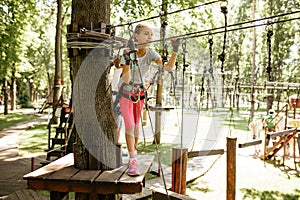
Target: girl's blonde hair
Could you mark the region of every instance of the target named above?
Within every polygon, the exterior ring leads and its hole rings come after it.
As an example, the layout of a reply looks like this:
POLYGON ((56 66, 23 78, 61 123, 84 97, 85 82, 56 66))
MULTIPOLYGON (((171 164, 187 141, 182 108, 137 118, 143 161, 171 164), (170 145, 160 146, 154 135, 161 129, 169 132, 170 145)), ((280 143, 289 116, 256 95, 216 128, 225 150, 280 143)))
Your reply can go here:
POLYGON ((139 23, 141 24, 137 24, 134 31, 134 34, 140 34, 144 28, 151 28, 151 26, 149 24, 145 23, 139 23))

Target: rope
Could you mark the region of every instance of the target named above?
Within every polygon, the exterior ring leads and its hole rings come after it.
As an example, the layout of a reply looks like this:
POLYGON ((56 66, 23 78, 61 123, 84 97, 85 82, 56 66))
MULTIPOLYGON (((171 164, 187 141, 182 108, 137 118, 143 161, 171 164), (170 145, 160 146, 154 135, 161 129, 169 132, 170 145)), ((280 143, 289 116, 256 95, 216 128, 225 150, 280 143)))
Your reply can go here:
MULTIPOLYGON (((281 14, 273 16, 252 20, 247 21, 233 24, 229 25, 227 25, 227 33, 229 32, 251 28, 263 26, 265 26, 269 24, 269 22, 265 22, 260 24, 254 24, 254 22, 264 21, 276 18, 292 15, 299 13, 300 13, 300 9, 299 11, 290 12, 290 13, 281 14), (252 25, 245 26, 245 27, 234 28, 232 27, 238 26, 245 25, 243 24, 248 24, 251 23, 252 25)), ((170 40, 174 38, 182 39, 183 38, 187 39, 200 37, 224 33, 225 30, 218 31, 218 30, 223 29, 225 29, 225 26, 220 26, 222 27, 213 28, 194 32, 188 33, 183 34, 166 38, 166 41, 170 40)), ((297 17, 293 18, 281 20, 280 20, 272 22, 272 24, 275 24, 287 22, 300 19, 300 17, 297 17)), ((160 42, 162 40, 154 40, 150 43, 160 42)))
POLYGON ((224 35, 223 42, 222 53, 217 57, 220 59, 221 63, 221 72, 223 75, 222 74, 223 79, 223 81, 225 76, 224 73, 224 69, 225 55, 226 57, 225 51, 226 47, 227 31, 227 15, 228 11, 226 6, 222 6, 221 9, 221 11, 224 15, 224 35))
MULTIPOLYGON (((223 87, 222 90, 222 102, 225 102, 224 101, 224 91, 225 79, 224 66, 226 53, 225 55, 226 46, 227 32, 227 12, 228 14, 227 6, 221 6, 221 12, 223 13, 224 17, 224 30, 223 43, 222 52, 218 57, 221 62, 221 66, 222 82, 223 87)), ((225 97, 226 99, 226 94, 225 97)))
POLYGON ((168 16, 166 15, 170 15, 181 12, 188 10, 194 9, 196 8, 205 6, 219 2, 223 1, 225 0, 217 0, 215 1, 209 2, 198 5, 193 6, 188 8, 183 9, 174 11, 172 12, 166 13, 162 13, 159 15, 154 16, 147 18, 139 20, 132 22, 125 23, 116 25, 113 27, 120 27, 125 26, 130 24, 134 24, 150 20, 158 18, 168 16))
MULTIPOLYGON (((267 17, 254 20, 247 21, 229 25, 227 25, 227 33, 234 31, 243 30, 245 29, 257 27, 264 26, 268 25, 269 22, 265 22, 260 24, 250 25, 243 27, 233 28, 236 26, 240 26, 246 24, 277 18, 292 15, 299 13, 300 13, 300 11, 293 11, 295 12, 286 13, 267 17)), ((180 35, 167 38, 164 39, 167 41, 176 38, 180 39, 184 38, 188 39, 201 37, 211 35, 219 34, 224 33, 224 30, 218 31, 218 30, 226 28, 223 26, 221 27, 220 27, 209 29, 198 31, 197 32, 185 33, 184 35, 180 35)), ((99 43, 91 42, 68 42, 68 47, 71 48, 110 48, 110 44, 106 45, 102 43, 103 47, 99 46, 99 43)), ((300 17, 296 17, 288 19, 280 20, 272 22, 272 24, 274 24, 283 23, 300 19, 300 17)), ((152 42, 144 43, 143 44, 153 43, 162 41, 160 40, 153 40, 152 42)), ((68 35, 72 34, 76 35, 79 33, 69 33, 68 35)), ((124 47, 121 44, 120 47, 124 47)), ((130 24, 129 22, 128 25, 130 24)))
POLYGON ((270 24, 266 27, 267 31, 267 43, 268 47, 267 45, 268 57, 268 65, 266 69, 266 71, 268 75, 268 81, 272 81, 272 73, 271 58, 271 50, 272 52, 271 46, 272 48, 271 43, 271 38, 273 35, 273 29, 272 24, 270 24))

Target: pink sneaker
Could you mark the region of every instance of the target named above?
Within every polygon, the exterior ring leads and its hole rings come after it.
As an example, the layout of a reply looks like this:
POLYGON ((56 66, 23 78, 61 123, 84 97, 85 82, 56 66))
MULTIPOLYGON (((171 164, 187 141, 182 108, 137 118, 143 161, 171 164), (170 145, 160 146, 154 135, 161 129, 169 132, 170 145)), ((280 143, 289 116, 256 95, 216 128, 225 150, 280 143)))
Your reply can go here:
POLYGON ((139 176, 140 174, 137 164, 137 159, 133 158, 134 159, 130 159, 129 164, 128 172, 127 172, 129 176, 139 176))

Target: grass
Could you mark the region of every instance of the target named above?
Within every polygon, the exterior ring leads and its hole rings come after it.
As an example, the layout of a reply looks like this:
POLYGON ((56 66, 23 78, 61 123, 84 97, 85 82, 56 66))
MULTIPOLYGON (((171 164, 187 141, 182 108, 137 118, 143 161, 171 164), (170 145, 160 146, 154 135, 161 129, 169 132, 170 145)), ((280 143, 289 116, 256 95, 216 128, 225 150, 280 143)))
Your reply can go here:
POLYGON ((0 130, 2 130, 8 127, 16 124, 22 122, 30 120, 37 118, 37 116, 35 115, 26 114, 18 113, 9 113, 8 115, 4 115, 2 112, 0 115, 0 130))
POLYGON ((223 124, 224 126, 228 126, 231 127, 229 126, 235 127, 233 128, 237 130, 248 131, 248 126, 249 120, 243 117, 235 116, 232 117, 228 116, 225 120, 223 124))
MULTIPOLYGON (((160 143, 162 144, 158 144, 158 149, 160 153, 160 159, 162 164, 170 166, 172 165, 172 149, 174 146, 174 144, 160 143)), ((158 161, 157 156, 156 145, 149 142, 147 142, 144 147, 144 143, 139 143, 138 146, 139 154, 143 155, 147 154, 148 155, 155 155, 155 157, 154 161, 156 162, 158 161)))
POLYGON ((35 154, 33 155, 42 155, 46 154, 44 153, 47 148, 48 144, 48 143, 47 122, 41 122, 28 130, 19 135, 19 155, 22 156, 35 154))
POLYGON ((244 198, 242 199, 256 200, 254 199, 269 200, 296 200, 300 199, 300 191, 299 189, 295 189, 294 193, 284 193, 280 191, 262 191, 254 189, 253 188, 249 189, 248 188, 246 189, 241 189, 241 190, 244 194, 244 198))

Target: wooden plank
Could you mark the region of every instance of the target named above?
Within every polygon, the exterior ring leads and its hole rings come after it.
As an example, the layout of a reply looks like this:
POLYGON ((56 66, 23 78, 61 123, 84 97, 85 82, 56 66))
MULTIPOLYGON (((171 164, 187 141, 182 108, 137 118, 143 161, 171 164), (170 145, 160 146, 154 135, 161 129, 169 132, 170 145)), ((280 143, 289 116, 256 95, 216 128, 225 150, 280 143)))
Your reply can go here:
POLYGON ((19 200, 17 194, 16 196, 16 192, 14 193, 13 193, 8 196, 8 200, 19 200))
POLYGON ((284 135, 297 131, 297 128, 293 128, 295 129, 291 129, 275 132, 269 132, 266 134, 272 136, 270 137, 275 136, 280 136, 284 135))
POLYGON ((44 196, 41 195, 36 192, 37 191, 32 190, 28 190, 28 191, 32 196, 34 200, 45 200, 50 199, 48 197, 44 196))
POLYGON ((24 194, 23 190, 18 190, 20 191, 16 191, 16 196, 17 194, 18 199, 23 200, 25 200, 29 198, 25 195, 27 194, 24 194))
POLYGON ((168 189, 167 193, 166 190, 162 188, 156 188, 152 190, 152 199, 155 200, 194 200, 196 199, 187 196, 170 191, 168 189), (168 196, 167 194, 168 192, 168 196))
MULTIPOLYGON (((29 191, 30 190, 22 190, 22 191, 24 195, 24 197, 27 197, 29 199, 33 199, 33 197, 29 191)), ((22 198, 25 199, 27 198, 22 198)))
POLYGON ((97 193, 104 194, 108 194, 121 193, 118 185, 117 184, 118 180, 125 172, 127 168, 127 166, 122 166, 113 170, 109 170, 105 171, 98 177, 94 180, 95 188, 95 192, 97 193))
POLYGON ((101 171, 99 170, 80 170, 79 172, 74 175, 74 176, 69 179, 71 181, 85 182, 89 182, 92 183, 101 173, 101 171))
POLYGON ((166 106, 159 106, 155 105, 157 106, 152 107, 154 106, 149 106, 149 110, 151 111, 160 112, 165 111, 169 111, 174 109, 174 107, 166 106))
POLYGON ((43 179, 47 177, 53 173, 61 169, 74 165, 73 153, 71 153, 67 155, 54 161, 51 163, 32 172, 23 176, 23 179, 27 180, 31 178, 37 179, 38 178, 43 179))
POLYGON ((69 192, 70 190, 70 183, 66 181, 49 180, 41 179, 30 179, 26 181, 28 182, 27 183, 28 189, 39 190, 44 190, 62 192, 69 192))
POLYGON ((36 179, 32 178, 34 179, 28 179, 27 182, 27 187, 28 189, 39 190, 48 190, 46 189, 47 184, 46 181, 45 181, 42 179, 36 179))
POLYGON ((152 194, 152 190, 148 188, 144 187, 143 186, 142 191, 141 193, 129 194, 123 194, 123 199, 130 200, 144 200, 148 199, 147 200, 151 198, 152 194))
POLYGON ((126 194, 142 192, 143 185, 143 181, 145 177, 145 175, 149 170, 154 159, 154 156, 152 155, 139 155, 138 158, 138 166, 140 173, 140 175, 135 177, 130 176, 126 173, 123 174, 118 181, 119 189, 120 193, 122 193, 126 194))
POLYGON ((239 143, 238 146, 239 148, 243 148, 255 145, 261 144, 262 142, 262 140, 256 140, 252 141, 243 143, 239 143))
POLYGON ((130 194, 140 192, 142 191, 142 185, 145 174, 148 172, 154 158, 154 155, 139 156, 139 168, 142 175, 135 177, 129 177, 126 172, 127 168, 127 164, 114 170, 110 170, 106 171, 101 174, 101 170, 82 170, 76 169, 73 165, 73 154, 62 157, 52 163, 24 176, 24 179, 27 179, 28 188, 36 190, 45 190, 59 192, 71 192, 94 193, 105 194, 126 193, 130 194))
POLYGON ((210 150, 194 151, 188 152, 188 158, 198 157, 202 156, 206 156, 215 155, 224 154, 224 149, 212 149, 214 150, 210 150))
POLYGON ((73 166, 69 166, 67 167, 62 169, 52 174, 48 177, 45 179, 52 180, 65 180, 67 181, 71 179, 72 177, 73 176, 81 170, 79 169, 78 169, 73 166))
POLYGON ((146 173, 148 172, 154 159, 154 156, 152 155, 141 155, 139 156, 138 157, 138 166, 140 173, 140 175, 135 177, 130 176, 126 173, 124 173, 122 177, 119 180, 119 182, 126 183, 142 182, 146 173))
POLYGON ((119 178, 125 173, 128 167, 126 166, 128 165, 124 165, 120 167, 112 170, 107 170, 103 172, 100 176, 95 179, 95 182, 97 183, 114 182, 114 183, 118 182, 119 178))

